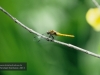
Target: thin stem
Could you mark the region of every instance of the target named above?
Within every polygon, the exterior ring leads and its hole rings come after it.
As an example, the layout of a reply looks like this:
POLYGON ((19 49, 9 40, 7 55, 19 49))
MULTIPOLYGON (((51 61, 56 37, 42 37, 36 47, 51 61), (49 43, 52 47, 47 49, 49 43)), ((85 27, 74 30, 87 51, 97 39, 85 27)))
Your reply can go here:
POLYGON ((37 35, 37 36, 41 36, 43 38, 47 40, 51 40, 51 41, 59 44, 62 45, 75 49, 85 53, 91 55, 95 57, 100 58, 100 55, 97 54, 89 51, 76 46, 74 46, 74 45, 62 42, 61 41, 53 40, 52 39, 41 34, 37 32, 26 26, 19 21, 10 14, 5 10, 1 7, 0 6, 0 10, 8 16, 14 21, 21 26, 30 32, 37 35))
POLYGON ((96 0, 92 0, 95 5, 100 9, 100 6, 96 0))

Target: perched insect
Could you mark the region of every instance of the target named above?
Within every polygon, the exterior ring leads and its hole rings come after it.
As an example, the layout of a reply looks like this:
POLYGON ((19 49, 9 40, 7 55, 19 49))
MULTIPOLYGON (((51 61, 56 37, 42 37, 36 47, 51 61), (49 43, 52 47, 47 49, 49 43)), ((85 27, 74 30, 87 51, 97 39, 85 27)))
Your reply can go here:
POLYGON ((74 35, 64 34, 58 32, 54 30, 51 30, 46 33, 50 36, 48 37, 54 39, 54 36, 52 35, 59 36, 63 36, 70 37, 74 37, 74 35))

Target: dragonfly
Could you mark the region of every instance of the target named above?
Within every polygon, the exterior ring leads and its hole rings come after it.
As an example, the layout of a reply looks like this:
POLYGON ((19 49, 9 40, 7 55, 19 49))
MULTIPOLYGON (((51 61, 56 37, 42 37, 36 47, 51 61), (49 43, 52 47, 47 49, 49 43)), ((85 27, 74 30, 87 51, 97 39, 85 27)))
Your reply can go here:
POLYGON ((54 36, 59 36, 72 37, 76 37, 74 35, 64 34, 58 32, 54 30, 51 30, 46 33, 50 36, 48 37, 54 39, 54 36))
MULTIPOLYGON (((49 30, 51 31, 47 31, 46 34, 47 34, 50 39, 51 37, 51 42, 54 38, 54 36, 59 36, 72 37, 76 37, 74 35, 64 34, 58 32, 54 30, 49 30)), ((42 37, 40 36, 36 37, 38 38, 38 43, 42 37)), ((44 35, 43 33, 42 35, 44 35)), ((35 36, 34 38, 36 38, 35 36)), ((50 41, 49 39, 48 41, 50 41)))

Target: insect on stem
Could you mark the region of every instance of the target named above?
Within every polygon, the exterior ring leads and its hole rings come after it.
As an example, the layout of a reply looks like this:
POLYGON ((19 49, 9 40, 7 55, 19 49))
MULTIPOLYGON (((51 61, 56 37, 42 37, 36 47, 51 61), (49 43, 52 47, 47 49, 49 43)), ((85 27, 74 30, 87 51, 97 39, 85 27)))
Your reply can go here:
POLYGON ((58 32, 53 30, 51 30, 46 33, 50 36, 48 37, 54 39, 54 36, 52 35, 59 36, 63 36, 70 37, 74 37, 74 35, 64 34, 58 32))

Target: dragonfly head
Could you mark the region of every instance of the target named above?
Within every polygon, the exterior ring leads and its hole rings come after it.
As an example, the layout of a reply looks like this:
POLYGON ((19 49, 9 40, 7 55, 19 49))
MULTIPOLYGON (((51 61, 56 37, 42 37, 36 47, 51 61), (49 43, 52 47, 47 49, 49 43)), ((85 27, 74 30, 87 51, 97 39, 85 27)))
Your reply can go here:
POLYGON ((47 34, 54 35, 56 35, 56 32, 53 30, 51 30, 47 32, 47 34))
POLYGON ((47 31, 47 34, 51 34, 53 30, 49 30, 51 31, 47 31))
POLYGON ((49 34, 49 31, 47 31, 47 34, 49 34))

